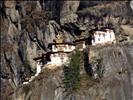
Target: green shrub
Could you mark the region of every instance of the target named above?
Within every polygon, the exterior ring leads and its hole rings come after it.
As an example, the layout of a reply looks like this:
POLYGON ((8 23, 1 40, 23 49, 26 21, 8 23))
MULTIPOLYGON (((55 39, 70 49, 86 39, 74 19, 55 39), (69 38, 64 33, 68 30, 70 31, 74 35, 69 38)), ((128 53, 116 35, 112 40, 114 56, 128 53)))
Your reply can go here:
POLYGON ((82 63, 82 52, 77 50, 75 50, 75 52, 71 54, 70 59, 68 66, 65 66, 64 69, 64 81, 66 89, 73 90, 78 89, 78 88, 80 85, 80 67, 82 63))

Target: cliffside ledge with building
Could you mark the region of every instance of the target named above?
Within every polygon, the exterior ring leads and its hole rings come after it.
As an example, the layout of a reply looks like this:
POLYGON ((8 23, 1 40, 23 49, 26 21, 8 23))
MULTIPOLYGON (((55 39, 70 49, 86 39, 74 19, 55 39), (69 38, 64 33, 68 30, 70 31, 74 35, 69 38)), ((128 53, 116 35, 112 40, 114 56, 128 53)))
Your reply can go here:
POLYGON ((89 100, 132 100, 133 98, 133 61, 133 46, 132 42, 133 38, 133 6, 132 1, 80 1, 60 1, 55 0, 22 1, 15 1, 1 0, 0 5, 1 13, 0 24, 1 38, 0 36, 1 44, 1 53, 0 51, 1 59, 1 67, 0 75, 1 87, 1 100, 89 100), (62 81, 64 75, 62 66, 56 68, 49 66, 50 69, 44 67, 41 72, 35 77, 37 63, 34 59, 35 57, 39 57, 46 53, 50 51, 47 44, 52 43, 58 33, 62 34, 64 38, 67 42, 75 41, 82 38, 90 36, 89 32, 94 29, 100 28, 106 26, 114 28, 114 34, 116 38, 116 44, 109 44, 101 46, 102 45, 93 46, 91 45, 87 53, 89 58, 89 63, 94 66, 95 73, 96 79, 89 76, 85 73, 83 68, 83 74, 81 78, 81 84, 80 88, 76 91, 71 92, 65 90, 64 85, 62 81), (101 70, 99 71, 97 66, 100 66, 101 70), (24 84, 22 83, 28 81, 28 83, 24 84))
POLYGON ((42 71, 33 81, 28 84, 23 85, 16 90, 16 92, 11 95, 11 98, 20 100, 18 99, 26 100, 26 98, 31 98, 34 100, 38 99, 41 100, 67 100, 71 99, 82 100, 95 100, 99 99, 116 100, 120 99, 121 100, 132 100, 132 92, 133 82, 132 78, 133 74, 133 65, 132 67, 133 61, 132 63, 133 57, 133 45, 124 44, 122 45, 112 45, 105 47, 107 46, 100 48, 91 48, 90 53, 91 51, 91 55, 89 55, 90 59, 90 63, 96 62, 100 59, 102 61, 98 63, 101 68, 104 71, 98 73, 102 75, 102 78, 97 79, 93 79, 87 76, 85 75, 87 74, 82 74, 81 79, 80 77, 81 82, 80 87, 75 91, 70 92, 66 90, 63 82, 64 76, 63 70, 63 66, 52 70, 47 68, 42 70, 42 71))

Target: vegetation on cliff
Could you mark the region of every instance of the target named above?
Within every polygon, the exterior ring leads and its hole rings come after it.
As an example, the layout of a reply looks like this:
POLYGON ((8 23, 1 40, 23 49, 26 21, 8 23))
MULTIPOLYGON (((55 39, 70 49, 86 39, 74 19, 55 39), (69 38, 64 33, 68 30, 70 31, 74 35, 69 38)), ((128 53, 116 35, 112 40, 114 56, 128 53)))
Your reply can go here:
POLYGON ((80 84, 80 72, 82 61, 82 52, 78 50, 75 50, 74 54, 73 52, 72 55, 70 57, 70 61, 67 67, 64 67, 64 82, 67 89, 74 90, 78 88, 80 84))

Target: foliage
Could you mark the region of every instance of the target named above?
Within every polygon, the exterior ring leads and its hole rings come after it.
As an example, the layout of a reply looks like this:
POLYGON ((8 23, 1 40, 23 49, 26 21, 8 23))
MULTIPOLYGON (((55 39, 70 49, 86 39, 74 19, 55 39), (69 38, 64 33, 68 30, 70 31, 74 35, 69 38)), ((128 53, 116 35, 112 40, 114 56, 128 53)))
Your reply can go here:
POLYGON ((73 90, 78 89, 78 88, 80 84, 80 68, 82 61, 82 52, 77 50, 75 50, 75 52, 71 54, 69 63, 67 67, 64 67, 64 82, 67 90, 68 89, 73 90))

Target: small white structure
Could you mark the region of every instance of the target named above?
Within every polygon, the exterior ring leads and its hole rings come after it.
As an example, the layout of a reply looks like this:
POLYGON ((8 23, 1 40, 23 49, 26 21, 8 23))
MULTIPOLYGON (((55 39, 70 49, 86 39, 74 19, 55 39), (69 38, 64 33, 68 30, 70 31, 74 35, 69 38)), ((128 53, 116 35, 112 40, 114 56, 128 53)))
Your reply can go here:
POLYGON ((39 76, 38 75, 41 71, 41 67, 43 66, 41 62, 37 62, 36 72, 35 76, 39 76))
POLYGON ((67 54, 63 53, 59 54, 57 53, 55 54, 51 54, 50 59, 51 57, 51 61, 50 64, 54 65, 59 66, 68 62, 68 59, 67 54))
POLYGON ((51 51, 50 57, 51 61, 50 60, 49 64, 59 66, 63 64, 69 63, 68 62, 68 53, 71 53, 75 48, 74 44, 70 43, 67 43, 63 42, 63 37, 61 35, 57 35, 57 38, 55 39, 55 43, 51 43, 51 48, 52 46, 51 51))
POLYGON ((68 62, 68 53, 72 52, 75 48, 74 46, 67 46, 69 47, 65 46, 67 47, 62 47, 62 51, 60 51, 60 48, 59 50, 57 46, 56 51, 55 51, 52 49, 54 53, 50 55, 51 62, 49 63, 57 65, 61 65, 68 62))
POLYGON ((92 38, 93 36, 92 41, 92 45, 102 44, 109 43, 115 43, 115 35, 113 30, 111 29, 104 29, 106 30, 101 31, 103 30, 99 31, 99 30, 94 32, 92 38))

